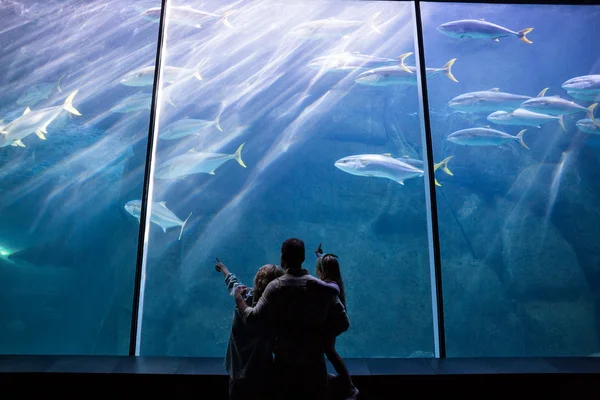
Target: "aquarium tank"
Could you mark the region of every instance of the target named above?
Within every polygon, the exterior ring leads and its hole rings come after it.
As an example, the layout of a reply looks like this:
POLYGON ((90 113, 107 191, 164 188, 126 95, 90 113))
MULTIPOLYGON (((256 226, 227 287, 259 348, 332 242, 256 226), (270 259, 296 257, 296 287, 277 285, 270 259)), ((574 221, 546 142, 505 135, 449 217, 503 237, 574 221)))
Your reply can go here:
POLYGON ((141 356, 224 357, 235 303, 215 265, 218 258, 249 287, 262 264, 279 263, 281 243, 290 236, 305 240, 305 268, 314 275, 317 246, 338 256, 345 285, 350 328, 338 338, 337 347, 343 357, 434 357, 436 340, 442 339, 448 357, 531 356, 590 356, 600 352, 600 114, 595 108, 600 99, 599 6, 419 2, 398 1, 244 0, 66 1, 8 1, 0 3, 1 87, 0 118, 0 354, 128 355, 132 338, 141 356), (435 319, 443 311, 442 336, 435 319))

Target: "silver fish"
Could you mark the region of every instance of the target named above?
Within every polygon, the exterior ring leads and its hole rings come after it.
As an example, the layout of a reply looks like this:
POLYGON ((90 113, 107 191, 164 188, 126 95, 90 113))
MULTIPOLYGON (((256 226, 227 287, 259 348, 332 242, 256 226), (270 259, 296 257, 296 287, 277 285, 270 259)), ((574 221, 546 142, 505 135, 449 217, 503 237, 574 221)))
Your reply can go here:
MULTIPOLYGON (((120 83, 126 86, 138 87, 151 86, 154 84, 154 67, 150 66, 137 69, 130 72, 123 76, 120 83)), ((202 78, 198 68, 204 63, 204 59, 198 63, 194 69, 183 68, 170 66, 163 66, 161 70, 162 72, 162 82, 170 83, 174 83, 178 81, 192 76, 201 82, 202 78)))
POLYGON ((377 12, 367 21, 343 20, 335 18, 324 19, 306 22, 295 27, 288 33, 292 36, 309 40, 332 38, 340 38, 349 35, 366 24, 370 27, 371 31, 378 33, 382 33, 375 24, 375 20, 381 13, 377 12))
POLYGON ((215 170, 228 161, 235 159, 242 167, 247 168, 242 160, 241 153, 244 143, 242 143, 234 154, 212 153, 197 152, 195 149, 193 149, 184 154, 175 157, 161 164, 155 172, 154 177, 157 179, 182 179, 192 174, 205 173, 215 175, 215 170))
POLYGON ((593 115, 593 111, 599 103, 595 103, 586 108, 572 101, 556 96, 548 96, 546 97, 540 97, 531 99, 524 102, 521 106, 521 108, 531 111, 544 114, 555 115, 568 115, 580 112, 586 112, 588 116, 595 124, 600 125, 595 119, 593 115))
POLYGON ((112 112, 121 113, 128 113, 135 112, 146 109, 150 111, 151 105, 151 95, 147 93, 137 93, 126 98, 114 106, 110 109, 112 112))
POLYGON ((405 180, 422 176, 423 170, 410 165, 405 162, 387 155, 375 154, 362 154, 360 155, 354 155, 342 158, 335 162, 334 166, 343 171, 352 175, 383 178, 392 180, 403 185, 405 180))
POLYGON ((563 89, 567 90, 569 92, 583 92, 589 95, 600 95, 600 74, 595 75, 591 75, 581 76, 570 79, 566 81, 561 85, 563 89))
MULTIPOLYGON (((202 24, 215 20, 220 20, 226 27, 233 28, 227 17, 236 11, 232 10, 227 11, 222 14, 216 14, 195 9, 190 6, 168 6, 168 13, 169 23, 173 23, 197 28, 201 28, 202 24)), ((159 22, 161 13, 161 7, 154 7, 143 11, 141 15, 145 19, 154 22, 159 22)))
MULTIPOLYGON (((460 95, 452 99, 448 104, 452 108, 460 111, 469 112, 483 112, 506 111, 512 111, 520 108, 521 104, 533 97, 508 93, 500 92, 498 88, 495 88, 483 91, 471 92, 460 95)), ((544 95, 548 88, 544 88, 538 95, 539 98, 544 95)))
POLYGON ((488 121, 501 125, 533 126, 540 128, 542 124, 552 121, 558 121, 563 130, 566 131, 562 115, 556 116, 541 114, 520 108, 511 112, 501 111, 496 111, 487 116, 488 121))
POLYGON ((523 140, 523 135, 526 130, 522 130, 515 136, 487 127, 480 128, 471 128, 457 131, 451 134, 447 138, 447 140, 453 143, 466 146, 500 146, 504 144, 515 140, 522 146, 527 149, 529 149, 523 140))
POLYGON ((220 119, 223 109, 222 105, 215 120, 190 119, 186 118, 176 121, 168 125, 163 129, 159 131, 159 139, 166 140, 171 140, 180 138, 191 135, 200 135, 204 130, 214 126, 220 131, 224 132, 220 125, 220 119))
MULTIPOLYGON (((416 85, 417 81, 416 67, 412 66, 406 66, 403 64, 399 66, 390 66, 371 69, 360 74, 355 78, 355 82, 362 85, 375 86, 416 85)), ((451 68, 456 59, 451 59, 443 68, 426 68, 426 78, 430 79, 442 73, 452 80, 458 82, 451 72, 451 68)))
POLYGON ((350 52, 345 52, 318 57, 310 61, 308 65, 310 67, 317 68, 328 71, 343 71, 359 69, 368 69, 386 66, 400 65, 402 56, 395 59, 376 57, 377 56, 364 55, 357 52, 349 53, 350 52))
POLYGON ((586 133, 593 134, 599 134, 600 136, 600 127, 596 125, 595 125, 593 121, 589 119, 582 119, 576 122, 576 126, 582 131, 586 133))
POLYGON ((524 42, 529 44, 533 43, 525 36, 534 29, 532 28, 527 28, 516 32, 496 24, 481 19, 477 20, 468 19, 466 20, 458 20, 442 24, 436 29, 449 37, 460 38, 489 39, 498 42, 500 37, 515 36, 524 42))
MULTIPOLYGON (((176 226, 181 226, 181 228, 178 240, 180 240, 185 226, 192 214, 192 211, 184 221, 180 220, 172 211, 167 208, 166 202, 162 201, 163 202, 152 202, 150 221, 160 226, 166 234, 167 229, 176 226)), ((125 210, 140 221, 141 213, 141 200, 132 200, 124 205, 125 210)))
POLYGON ((3 127, 0 133, 0 147, 10 146, 8 145, 26 147, 21 140, 34 132, 42 141, 46 139, 44 135, 47 131, 47 127, 60 115, 62 111, 66 111, 74 115, 81 115, 78 110, 74 108, 72 102, 78 91, 77 89, 68 96, 63 105, 45 108, 40 110, 32 111, 28 107, 22 115, 3 127))

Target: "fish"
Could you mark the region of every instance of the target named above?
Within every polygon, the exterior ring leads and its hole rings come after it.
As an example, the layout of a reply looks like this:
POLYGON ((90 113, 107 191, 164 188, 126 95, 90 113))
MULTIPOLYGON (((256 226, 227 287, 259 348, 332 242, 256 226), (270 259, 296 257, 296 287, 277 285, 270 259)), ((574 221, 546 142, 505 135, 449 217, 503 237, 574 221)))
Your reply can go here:
MULTIPOLYGON (((533 97, 508 93, 500 92, 498 88, 493 88, 488 90, 465 93, 454 98, 447 104, 452 108, 461 111, 474 113, 479 112, 513 111, 519 108, 526 101, 533 97)), ((544 88, 536 97, 543 97, 548 88, 544 88)))
POLYGON ((594 103, 587 108, 567 99, 564 99, 559 96, 542 96, 525 101, 521 106, 521 108, 534 112, 558 116, 559 115, 568 115, 580 112, 586 112, 588 116, 596 125, 600 125, 595 119, 593 113, 594 109, 597 107, 598 103, 594 103))
POLYGON ((591 119, 587 118, 586 119, 582 119, 576 122, 576 126, 582 131, 586 133, 593 134, 599 134, 600 136, 600 127, 597 126, 591 119))
POLYGON ((466 146, 500 146, 504 144, 515 140, 522 146, 527 149, 529 149, 523 140, 523 135, 526 130, 521 130, 515 137, 507 133, 487 127, 479 127, 477 128, 473 128, 465 129, 454 132, 447 137, 447 140, 453 143, 466 146))
POLYGON ((450 37, 459 38, 488 39, 498 42, 500 37, 516 36, 522 41, 529 44, 534 43, 525 36, 533 30, 533 28, 527 28, 516 32, 496 24, 480 19, 478 20, 470 19, 458 20, 442 24, 437 29, 442 33, 450 37))
POLYGON ((46 140, 45 133, 47 133, 47 127, 60 115, 62 111, 66 111, 74 115, 81 116, 81 114, 73 105, 73 99, 79 90, 74 90, 66 99, 62 105, 58 106, 50 107, 34 111, 27 107, 21 116, 12 121, 0 129, 0 147, 5 147, 11 145, 13 146, 26 147, 22 140, 34 132, 41 140, 46 140))
POLYGON ((324 19, 306 22, 298 25, 289 32, 291 36, 308 40, 313 40, 333 38, 340 38, 345 37, 365 25, 368 25, 371 31, 381 34, 380 29, 375 25, 375 21, 382 12, 376 12, 368 21, 346 20, 338 19, 333 17, 328 19, 324 19))
POLYGON ((215 120, 190 119, 186 118, 176 121, 168 125, 163 129, 159 131, 159 139, 166 140, 171 140, 180 138, 191 135, 199 135, 206 129, 215 126, 219 131, 224 132, 220 125, 220 119, 223 108, 222 106, 215 120))
MULTIPOLYGON (((440 162, 434 164, 434 171, 437 171, 441 167, 444 172, 448 175, 453 176, 452 171, 448 168, 447 164, 449 160, 453 158, 453 156, 449 156, 440 162)), ((422 160, 409 158, 408 156, 404 156, 397 159, 406 163, 412 166, 423 170, 424 163, 422 160)), ((435 179, 436 186, 443 186, 439 182, 435 179)), ((391 156, 390 152, 383 155, 391 156)))
MULTIPOLYGON (((154 84, 154 66, 150 66, 141 68, 131 71, 123 76, 120 83, 126 86, 138 87, 151 86, 154 84)), ((163 66, 161 70, 162 72, 162 81, 171 84, 187 77, 193 77, 200 81, 203 79, 199 71, 199 67, 205 62, 202 59, 195 67, 194 69, 183 68, 171 66, 163 66)))
MULTIPOLYGON (((359 84, 371 86, 383 86, 406 85, 417 85, 417 68, 413 66, 405 66, 404 59, 414 53, 410 52, 402 55, 398 58, 398 65, 375 68, 371 69, 360 74, 355 78, 355 82, 359 84)), ((458 82, 450 70, 457 58, 449 60, 442 68, 426 68, 426 78, 430 79, 442 73, 454 82, 458 82)))
MULTIPOLYGON (((190 6, 168 6, 168 13, 169 23, 174 23, 180 25, 201 28, 203 24, 213 20, 220 20, 225 26, 234 29, 227 17, 236 11, 234 10, 230 10, 220 14, 207 12, 195 9, 190 6)), ((146 10, 141 13, 142 17, 147 20, 158 23, 160 19, 161 11, 161 7, 154 7, 146 10)))
POLYGON ((146 109, 150 111, 151 105, 151 94, 147 93, 136 93, 124 99, 120 102, 111 108, 110 111, 118 113, 128 113, 135 112, 146 109))
POLYGON ((542 124, 557 120, 564 131, 566 131, 562 115, 554 116, 534 112, 520 108, 511 112, 501 111, 497 111, 490 114, 487 118, 490 122, 501 125, 533 126, 540 128, 542 124))
POLYGON ((33 106, 43 100, 48 99, 53 92, 57 89, 57 85, 49 83, 43 83, 31 87, 23 94, 16 101, 17 105, 22 105, 33 106))
MULTIPOLYGON (((178 240, 181 240, 184 228, 192 214, 192 211, 184 221, 180 220, 172 211, 167 208, 165 200, 158 202, 152 202, 150 221, 160 226, 165 234, 168 228, 179 226, 181 227, 178 240)), ((132 200, 124 205, 125 210, 140 221, 141 215, 141 200, 132 200)))
POLYGON ((569 92, 583 92, 589 95, 600 95, 600 74, 595 75, 589 75, 576 77, 568 80, 563 83, 561 87, 569 92))
POLYGON ((600 102, 600 93, 588 93, 584 91, 568 91, 567 94, 576 99, 581 100, 587 101, 600 102))
POLYGON ((423 176, 423 170, 415 167, 405 162, 387 155, 377 154, 362 154, 344 157, 338 160, 333 165, 342 171, 352 175, 360 176, 384 178, 389 179, 403 185, 405 180, 417 177, 423 176))
POLYGON ((397 65, 400 63, 400 56, 396 59, 385 58, 361 54, 358 52, 344 52, 318 57, 312 60, 308 64, 309 67, 317 68, 328 71, 343 71, 359 69, 367 69, 397 65))
POLYGON ((215 176, 215 170, 228 161, 234 159, 244 168, 247 168, 241 157, 241 152, 245 143, 242 143, 234 154, 214 153, 210 153, 198 152, 194 149, 189 150, 188 152, 170 159, 159 166, 155 172, 154 178, 159 179, 182 179, 192 174, 205 173, 215 176))

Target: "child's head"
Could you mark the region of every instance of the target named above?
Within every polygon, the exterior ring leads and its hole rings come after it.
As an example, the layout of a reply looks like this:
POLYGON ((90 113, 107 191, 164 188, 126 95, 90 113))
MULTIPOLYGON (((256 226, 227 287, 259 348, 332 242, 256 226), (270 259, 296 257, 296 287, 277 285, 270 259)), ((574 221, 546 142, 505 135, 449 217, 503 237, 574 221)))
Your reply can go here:
POLYGON ((326 254, 318 258, 316 266, 316 274, 319 279, 324 280, 328 280, 336 282, 340 290, 339 298, 343 305, 346 306, 345 299, 345 292, 339 264, 338 260, 336 255, 332 254, 326 254))
POLYGON ((256 274, 254 279, 253 292, 253 302, 255 303, 259 300, 268 284, 273 280, 277 278, 282 276, 284 272, 281 268, 275 265, 271 264, 266 264, 260 268, 256 274))

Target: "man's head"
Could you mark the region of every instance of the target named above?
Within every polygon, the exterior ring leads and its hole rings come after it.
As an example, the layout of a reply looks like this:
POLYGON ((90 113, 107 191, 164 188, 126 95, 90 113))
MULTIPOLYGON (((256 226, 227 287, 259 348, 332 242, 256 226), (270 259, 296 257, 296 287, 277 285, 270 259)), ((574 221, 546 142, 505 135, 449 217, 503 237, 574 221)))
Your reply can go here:
POLYGON ((305 248, 304 243, 301 239, 291 238, 285 241, 282 245, 281 250, 281 264, 282 268, 286 269, 291 268, 300 268, 305 259, 305 248))

